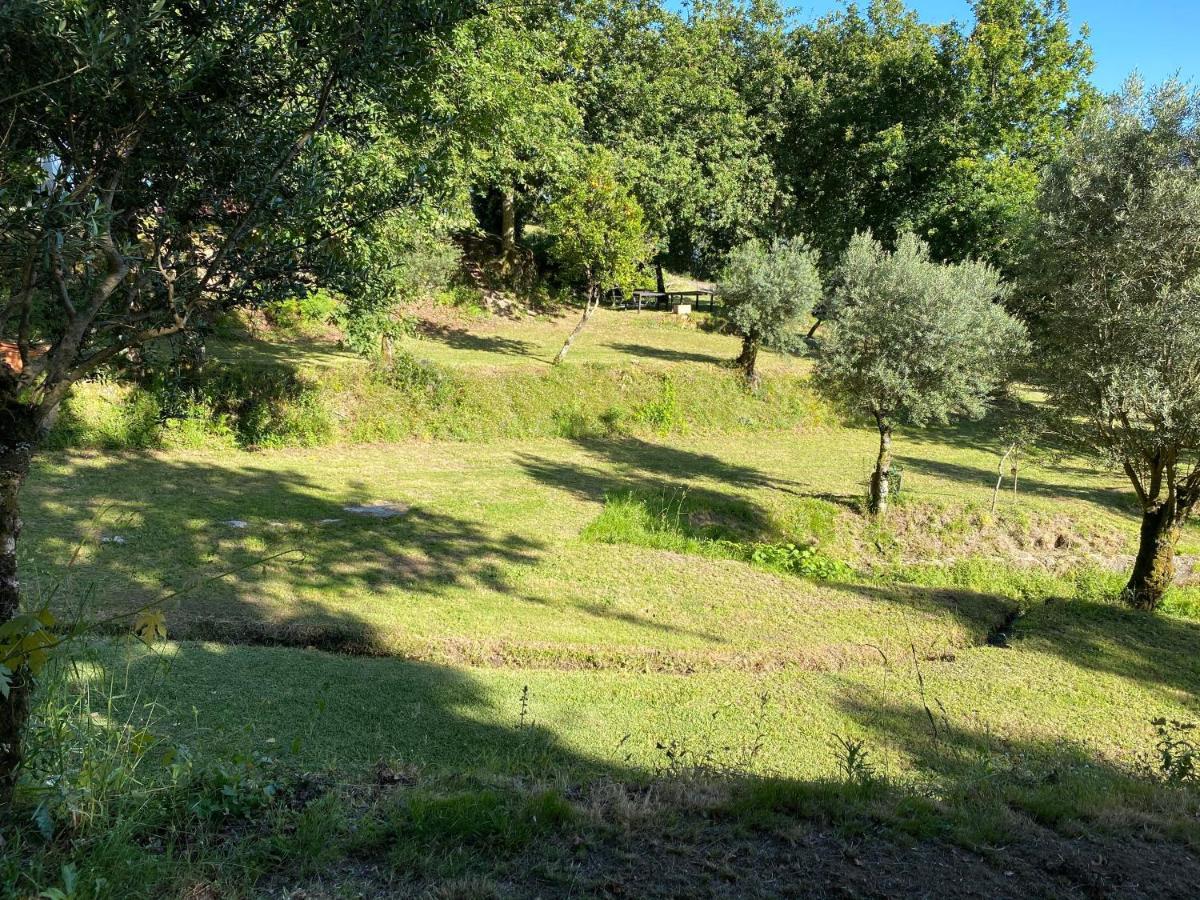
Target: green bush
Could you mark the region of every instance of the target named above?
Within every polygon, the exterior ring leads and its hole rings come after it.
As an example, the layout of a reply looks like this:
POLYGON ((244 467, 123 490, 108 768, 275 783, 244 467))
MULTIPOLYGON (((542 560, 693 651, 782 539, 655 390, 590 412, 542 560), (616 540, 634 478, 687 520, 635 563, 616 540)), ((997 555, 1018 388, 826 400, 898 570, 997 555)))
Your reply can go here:
POLYGON ((150 449, 160 446, 163 415, 160 399, 154 391, 108 382, 96 382, 77 388, 62 405, 56 421, 47 440, 47 446, 54 449, 76 448, 99 450, 150 449))
POLYGON ((283 366, 213 366, 190 383, 179 387, 164 385, 160 387, 164 394, 180 391, 187 409, 194 413, 204 411, 216 427, 215 431, 233 434, 240 445, 271 447, 296 446, 314 446, 329 443, 333 437, 332 417, 322 401, 322 389, 317 381, 283 366))
POLYGON ((455 242, 441 235, 421 233, 410 238, 411 244, 400 256, 398 263, 401 289, 405 296, 417 299, 427 299, 448 288, 458 271, 462 261, 462 251, 455 242))
POLYGON ((810 547, 801 547, 791 543, 754 545, 749 551, 749 560, 760 566, 795 575, 823 580, 846 580, 852 578, 854 574, 853 568, 844 562, 829 557, 810 547))
POLYGON ((267 317, 274 326, 284 329, 296 329, 318 327, 329 323, 336 315, 341 304, 339 298, 331 292, 324 289, 318 289, 297 297, 290 297, 272 302, 265 310, 267 317))

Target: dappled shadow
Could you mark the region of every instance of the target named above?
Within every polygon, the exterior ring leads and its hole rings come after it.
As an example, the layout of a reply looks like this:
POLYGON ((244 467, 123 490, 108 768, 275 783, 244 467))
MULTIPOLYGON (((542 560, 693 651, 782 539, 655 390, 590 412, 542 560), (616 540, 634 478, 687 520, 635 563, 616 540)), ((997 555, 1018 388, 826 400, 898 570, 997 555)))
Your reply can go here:
MULTIPOLYGON (((837 706, 856 723, 869 758, 881 749, 901 755, 920 771, 922 784, 974 832, 972 840, 989 844, 1009 843, 1036 824, 1052 830, 1031 841, 1043 855, 1057 828, 1072 836, 1081 833, 1080 822, 1108 821, 1110 828, 1147 834, 1153 844, 1178 842, 1175 852, 1185 852, 1188 831, 1194 829, 1194 795, 1186 786, 1166 784, 1150 776, 1144 762, 1153 760, 1156 737, 1149 718, 1125 722, 1124 742, 1135 751, 1115 758, 1083 739, 1061 734, 1039 735, 1036 729, 1020 728, 998 732, 974 711, 945 707, 935 695, 921 699, 915 679, 909 700, 867 685, 847 685, 840 694, 837 706), (1013 822, 1013 813, 1026 818, 1013 822)), ((1142 887, 1154 883, 1163 873, 1135 858, 1143 850, 1126 853, 1118 840, 1107 865, 1092 865, 1091 877, 1115 889, 1138 868, 1142 887)), ((1192 890, 1180 884, 1160 896, 1185 896, 1192 890)), ((1117 896, 1096 883, 1086 896, 1117 896)), ((1196 868, 1199 860, 1194 852, 1186 854, 1188 867, 1196 868)))
POLYGON ((302 365, 306 368, 341 367, 361 359, 358 355, 343 347, 339 339, 333 336, 317 334, 271 332, 268 337, 247 331, 242 333, 234 340, 218 337, 209 338, 207 344, 210 359, 217 362, 271 366, 283 366, 294 369, 302 365))
POLYGON ((1044 605, 1036 607, 1015 623, 1011 637, 1012 644, 1026 653, 1043 652, 1055 655, 1078 667, 1131 679, 1145 685, 1157 685, 1177 690, 1181 701, 1200 715, 1200 622, 1130 609, 1118 603, 1081 600, 1061 601, 1053 600, 1044 605))
MULTIPOLYGON (((1006 429, 1034 417, 1039 409, 1039 405, 1011 396, 1004 396, 993 400, 982 417, 975 419, 957 418, 946 424, 929 423, 919 428, 905 429, 905 437, 919 441, 929 441, 987 453, 1001 453, 1002 436, 1006 429)), ((1051 436, 1043 434, 1038 441, 1039 450, 1065 454, 1067 448, 1051 436)))
MULTIPOLYGON (((867 584, 855 582, 838 582, 837 587, 841 590, 856 594, 869 600, 911 609, 920 614, 952 615, 971 637, 975 644, 983 644, 1005 628, 1019 608, 1015 600, 1003 596, 956 588, 933 588, 904 584, 867 584)), ((964 648, 937 644, 914 646, 910 649, 921 657, 934 658, 964 648)))
MULTIPOLYGON (((921 613, 949 611, 975 638, 976 644, 995 643, 997 653, 1050 654, 1076 667, 1126 678, 1148 686, 1160 686, 1178 690, 1191 708, 1200 712, 1200 622, 1134 610, 1115 601, 1053 600, 1035 604, 1021 613, 1021 605, 1015 598, 955 588, 931 588, 902 584, 881 585, 845 583, 837 587, 869 598, 907 606, 921 613)), ((943 648, 936 646, 914 646, 914 651, 922 658, 937 659, 943 648)))
POLYGON ((696 352, 657 347, 641 344, 617 342, 608 345, 614 350, 628 355, 670 362, 679 362, 702 363, 721 365, 729 363, 730 358, 714 354, 696 352))
MULTIPOLYGON (((240 643, 283 644, 372 653, 406 651, 441 659, 456 639, 485 642, 489 636, 462 625, 464 596, 498 616, 535 606, 570 609, 595 620, 617 622, 642 630, 648 643, 655 634, 671 633, 717 645, 722 637, 639 616, 584 599, 568 600, 529 588, 521 573, 539 563, 547 549, 534 527, 517 533, 490 525, 485 517, 449 513, 415 497, 416 484, 384 497, 367 479, 330 477, 303 469, 286 454, 268 460, 240 453, 233 464, 210 465, 202 458, 131 453, 101 459, 87 455, 56 457, 48 454, 23 496, 28 535, 22 546, 31 598, 57 595, 59 608, 72 618, 105 619, 170 599, 166 612, 172 636, 240 643), (420 620, 426 628, 409 635, 402 625, 420 620), (388 517, 364 515, 352 508, 376 508, 388 517), (448 631, 428 630, 439 621, 448 631), (413 614, 418 603, 428 611, 413 614)), ((521 644, 540 639, 530 634, 506 639, 521 644)))
POLYGON ((589 452, 606 460, 626 473, 671 478, 708 478, 731 486, 743 488, 768 488, 780 490, 795 489, 797 482, 768 473, 753 466, 731 463, 711 454, 629 437, 596 437, 588 436, 574 439, 576 444, 589 452))
POLYGON ((419 327, 419 334, 423 338, 440 342, 453 349, 510 355, 528 356, 536 349, 535 345, 525 340, 497 335, 483 335, 473 333, 461 327, 444 324, 425 322, 419 327))
MULTIPOLYGON (((225 564, 237 565, 247 560, 248 543, 268 551, 295 548, 301 554, 287 564, 295 580, 319 588, 377 587, 402 582, 408 590, 435 593, 448 584, 474 583, 502 589, 501 562, 532 563, 541 546, 517 535, 490 534, 482 524, 407 501, 405 497, 376 497, 377 488, 364 481, 349 481, 339 493, 333 493, 312 477, 284 467, 248 462, 232 469, 158 455, 125 454, 107 463, 100 470, 77 477, 99 476, 113 486, 134 487, 137 496, 106 496, 106 500, 127 504, 144 523, 140 530, 162 527, 175 530, 172 552, 182 569, 207 570, 215 552, 225 557, 225 564), (351 570, 338 564, 353 550, 363 564, 351 570), (369 510, 379 503, 382 516, 353 511, 358 508, 369 510)), ((64 525, 83 539, 93 524, 86 508, 76 507, 66 523, 58 516, 58 537, 64 525)), ((115 550, 109 558, 119 570, 125 563, 115 550)), ((44 509, 33 514, 52 516, 52 510, 44 509)), ((136 553, 136 542, 125 545, 136 553)))

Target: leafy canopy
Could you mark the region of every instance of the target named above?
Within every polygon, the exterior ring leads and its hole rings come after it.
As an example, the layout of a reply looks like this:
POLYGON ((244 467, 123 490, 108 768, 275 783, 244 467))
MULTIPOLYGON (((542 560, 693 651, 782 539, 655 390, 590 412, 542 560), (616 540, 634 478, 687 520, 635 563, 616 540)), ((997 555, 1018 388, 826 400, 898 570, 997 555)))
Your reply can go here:
POLYGON ((740 336, 780 349, 792 349, 802 343, 804 321, 821 295, 821 283, 817 268, 818 254, 801 238, 776 240, 769 244, 753 239, 733 249, 719 280, 719 292, 725 305, 723 315, 740 336))
POLYGON ((645 212, 647 229, 666 258, 695 275, 715 271, 727 250, 751 237, 771 233, 772 207, 779 195, 772 160, 782 127, 780 111, 789 63, 786 53, 785 19, 775 0, 735 3, 724 0, 696 0, 685 15, 666 8, 660 0, 581 0, 572 22, 574 38, 570 74, 584 121, 584 140, 621 154, 624 179, 645 212))
POLYGON ((1002 384, 1010 361, 1026 347, 1025 328, 998 303, 1007 292, 998 271, 986 263, 939 264, 931 259, 929 247, 909 231, 901 234, 894 252, 888 252, 867 233, 854 236, 839 266, 837 291, 841 313, 819 359, 816 372, 819 386, 846 406, 875 417, 881 428, 900 422, 921 425, 932 422, 945 423, 953 416, 979 417, 985 409, 990 395, 1002 384))
POLYGON ((474 187, 530 190, 568 172, 579 146, 580 114, 574 98, 574 85, 563 73, 566 37, 552 27, 559 17, 558 3, 541 0, 508 0, 488 5, 481 14, 463 19, 436 53, 436 75, 431 86, 429 103, 432 114, 452 122, 452 153, 474 187))
POLYGON ((0 272, 10 289, 0 313, 0 333, 15 337, 25 361, 20 373, 0 366, 0 402, 21 405, 37 420, 47 417, 75 381, 127 350, 159 337, 194 330, 228 306, 269 301, 310 291, 321 281, 351 290, 373 271, 355 262, 375 223, 397 210, 415 206, 439 178, 447 130, 425 113, 431 47, 471 4, 402 0, 296 0, 286 3, 167 4, 156 0, 95 4, 53 0, 16 0, 0 8, 0 59, 4 59, 9 126, 0 142, 0 272))
POLYGON ((1142 502, 1150 505, 1170 494, 1189 506, 1200 497, 1200 94, 1173 81, 1149 92, 1133 80, 1122 93, 1088 119, 1063 156, 1048 172, 1039 201, 1040 219, 1031 274, 1032 313, 1045 367, 1049 404, 1058 413, 1057 428, 1081 445, 1127 469, 1142 502))
POLYGON ((785 135, 775 162, 782 188, 789 198, 791 226, 812 236, 828 261, 835 262, 853 234, 868 229, 890 244, 902 230, 912 229, 929 242, 937 259, 983 258, 1008 267, 1016 255, 1015 241, 1033 206, 1040 169, 1051 159, 1096 96, 1087 81, 1092 65, 1088 44, 1072 35, 1062 0, 975 0, 973 30, 964 33, 957 25, 926 25, 899 0, 874 0, 863 9, 855 5, 792 32, 790 56, 796 71, 785 109, 785 135))
POLYGON ((636 280, 638 268, 647 260, 650 248, 645 234, 642 209, 617 176, 617 160, 613 154, 603 149, 595 149, 585 157, 577 175, 552 202, 548 210, 546 224, 552 236, 552 254, 569 276, 585 281, 590 293, 595 289, 630 288, 636 280))

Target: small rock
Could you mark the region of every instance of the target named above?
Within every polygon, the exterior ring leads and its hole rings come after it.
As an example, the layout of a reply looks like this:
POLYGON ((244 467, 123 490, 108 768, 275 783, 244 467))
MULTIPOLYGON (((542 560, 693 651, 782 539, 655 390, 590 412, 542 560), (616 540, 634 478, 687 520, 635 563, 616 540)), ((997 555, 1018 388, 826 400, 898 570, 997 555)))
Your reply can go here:
POLYGON ((123 545, 127 542, 125 537, 118 535, 106 536, 101 536, 101 543, 105 543, 123 545))
POLYGON ((237 519, 233 519, 224 521, 224 524, 232 528, 239 529, 244 529, 248 527, 248 522, 237 519))
POLYGON ((325 525, 338 523, 342 521, 340 518, 327 518, 319 520, 318 525, 325 525))

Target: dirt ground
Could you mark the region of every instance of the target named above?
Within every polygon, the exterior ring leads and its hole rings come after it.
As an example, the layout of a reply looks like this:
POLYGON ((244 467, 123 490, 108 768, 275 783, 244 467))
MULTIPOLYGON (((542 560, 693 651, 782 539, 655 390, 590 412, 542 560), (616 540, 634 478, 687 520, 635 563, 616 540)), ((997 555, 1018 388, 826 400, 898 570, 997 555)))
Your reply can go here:
POLYGON ((1024 842, 982 854, 938 841, 908 843, 883 834, 849 838, 829 828, 798 822, 769 830, 740 829, 718 821, 688 821, 670 830, 638 830, 612 835, 598 842, 579 836, 542 845, 505 865, 504 875, 418 882, 400 879, 368 860, 301 887, 278 880, 263 896, 304 900, 338 897, 420 897, 471 900, 491 898, 907 898, 1052 898, 1064 900, 1109 898, 1195 898, 1200 887, 1200 857, 1175 843, 1139 838, 1068 838, 1033 827, 1024 842))

